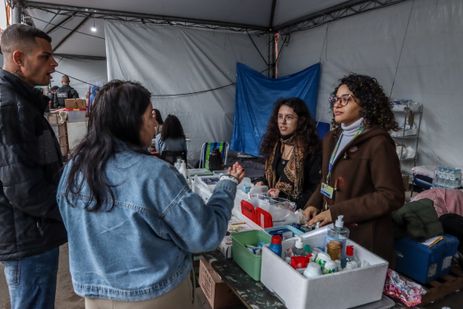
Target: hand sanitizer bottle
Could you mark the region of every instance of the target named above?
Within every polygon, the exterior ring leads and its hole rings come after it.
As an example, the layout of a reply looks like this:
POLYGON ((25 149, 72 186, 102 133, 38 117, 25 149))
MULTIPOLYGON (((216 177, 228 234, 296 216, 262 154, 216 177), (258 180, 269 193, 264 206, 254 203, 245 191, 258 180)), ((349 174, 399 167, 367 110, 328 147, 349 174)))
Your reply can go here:
POLYGON ((343 261, 345 258, 345 253, 346 243, 349 236, 349 231, 350 230, 345 227, 344 226, 343 215, 339 215, 333 227, 332 227, 328 230, 327 235, 325 239, 325 247, 329 242, 333 240, 338 241, 341 243, 341 257, 343 261))
POLYGON ((304 249, 304 244, 302 238, 298 236, 296 239, 294 247, 292 249, 293 256, 306 256, 307 254, 305 250, 304 249))

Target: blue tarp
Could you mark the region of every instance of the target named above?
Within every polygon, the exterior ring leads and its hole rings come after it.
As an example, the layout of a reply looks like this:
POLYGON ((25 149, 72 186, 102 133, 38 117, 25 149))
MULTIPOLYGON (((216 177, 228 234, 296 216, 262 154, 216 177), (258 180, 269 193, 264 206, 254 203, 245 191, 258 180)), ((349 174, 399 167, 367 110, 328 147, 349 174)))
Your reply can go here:
POLYGON ((315 64, 297 73, 275 79, 269 78, 245 65, 238 62, 237 69, 236 96, 233 132, 231 142, 231 149, 237 151, 257 156, 259 153, 259 148, 262 137, 267 127, 269 119, 275 103, 279 98, 298 97, 305 101, 313 118, 315 119, 318 92, 320 75, 320 63, 315 64))

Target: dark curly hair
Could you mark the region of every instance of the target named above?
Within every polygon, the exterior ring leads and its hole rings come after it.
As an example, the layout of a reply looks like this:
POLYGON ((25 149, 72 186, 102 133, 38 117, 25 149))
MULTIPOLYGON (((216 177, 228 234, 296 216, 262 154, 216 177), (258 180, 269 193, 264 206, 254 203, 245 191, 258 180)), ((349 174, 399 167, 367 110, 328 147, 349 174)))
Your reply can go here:
POLYGON ((267 157, 272 153, 274 145, 278 142, 281 136, 278 127, 278 113, 281 106, 285 105, 293 109, 298 117, 298 122, 296 130, 294 133, 295 137, 301 136, 303 139, 304 149, 306 149, 306 154, 311 154, 316 152, 320 146, 320 141, 316 132, 315 122, 309 112, 304 101, 296 97, 284 98, 280 99, 276 102, 269 121, 268 124, 267 130, 262 139, 260 150, 263 156, 267 157))
MULTIPOLYGON (((355 74, 351 74, 342 78, 339 84, 334 90, 333 95, 335 95, 341 85, 346 85, 350 91, 355 95, 356 102, 362 107, 361 114, 367 127, 378 126, 388 131, 392 130, 397 131, 399 128, 392 111, 392 104, 382 88, 376 79, 365 75, 355 74)), ((333 128, 337 129, 340 125, 334 121, 334 116, 333 114, 332 123, 333 128)))

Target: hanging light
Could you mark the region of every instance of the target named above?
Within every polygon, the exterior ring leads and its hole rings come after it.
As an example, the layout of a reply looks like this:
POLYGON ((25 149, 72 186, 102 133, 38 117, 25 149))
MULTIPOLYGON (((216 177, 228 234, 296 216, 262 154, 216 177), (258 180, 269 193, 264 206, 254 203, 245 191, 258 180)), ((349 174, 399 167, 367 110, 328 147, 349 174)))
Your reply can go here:
POLYGON ((92 33, 93 32, 97 32, 97 28, 95 24, 95 19, 93 19, 93 24, 90 29, 92 33))

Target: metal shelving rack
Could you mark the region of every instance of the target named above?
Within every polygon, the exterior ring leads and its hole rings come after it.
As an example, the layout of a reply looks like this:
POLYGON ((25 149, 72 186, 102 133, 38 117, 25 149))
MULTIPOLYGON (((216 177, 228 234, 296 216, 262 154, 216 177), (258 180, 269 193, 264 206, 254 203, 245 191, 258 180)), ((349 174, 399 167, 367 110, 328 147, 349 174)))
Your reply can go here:
POLYGON ((400 159, 402 172, 405 174, 411 175, 411 169, 416 165, 418 158, 418 150, 420 133, 423 110, 423 105, 412 101, 413 100, 401 100, 393 102, 393 111, 400 128, 400 130, 391 133, 392 138, 395 140, 397 148, 397 153, 400 159))

